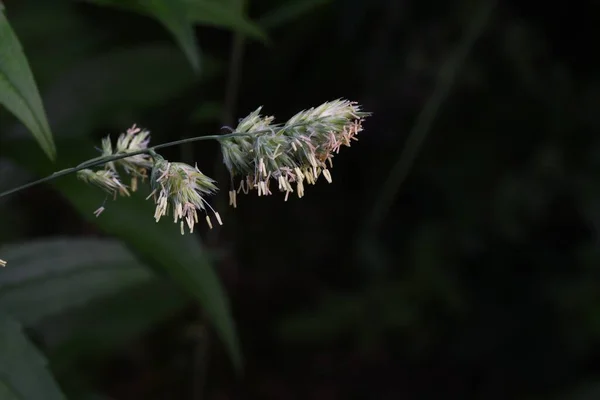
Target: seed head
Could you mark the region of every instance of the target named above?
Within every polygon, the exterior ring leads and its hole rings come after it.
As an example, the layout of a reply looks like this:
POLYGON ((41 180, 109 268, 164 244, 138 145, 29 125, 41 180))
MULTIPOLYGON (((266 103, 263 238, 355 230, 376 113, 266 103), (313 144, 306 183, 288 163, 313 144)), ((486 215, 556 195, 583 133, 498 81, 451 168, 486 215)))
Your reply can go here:
POLYGON ((0 260, 0 267, 5 267, 7 264, 7 262, 1 259, 0 260))
MULTIPOLYGON (((162 216, 169 214, 169 207, 173 214, 175 224, 180 221, 181 233, 184 234, 184 220, 188 227, 191 234, 194 226, 198 221, 197 210, 206 211, 207 206, 213 212, 218 223, 222 225, 220 216, 203 197, 216 193, 217 188, 213 180, 202 173, 198 169, 187 164, 175 162, 169 162, 160 156, 154 155, 155 160, 150 179, 153 191, 148 198, 153 197, 156 205, 154 218, 158 222, 162 216)), ((212 223, 210 218, 207 214, 206 219, 210 228, 212 228, 212 223)))
POLYGON ((77 177, 85 182, 93 184, 109 193, 116 199, 117 194, 123 196, 130 196, 129 192, 126 186, 122 184, 117 173, 110 169, 94 171, 90 169, 84 169, 77 172, 77 177))
MULTIPOLYGON (((255 151, 254 137, 250 136, 243 136, 233 137, 221 142, 224 162, 229 171, 236 175, 247 175, 252 173, 254 169, 254 157, 248 155, 255 151)), ((234 131, 242 133, 252 133, 258 131, 271 130, 271 123, 275 117, 270 116, 264 117, 260 115, 261 107, 260 107, 241 120, 234 131)))
POLYGON ((279 190, 285 192, 285 201, 294 189, 292 184, 296 185, 296 191, 299 197, 304 196, 304 182, 315 184, 321 173, 330 184, 332 179, 329 169, 333 166, 333 156, 338 153, 342 146, 350 146, 351 140, 357 140, 356 136, 362 129, 362 120, 371 114, 361 111, 357 103, 339 99, 299 113, 282 125, 272 125, 273 117, 261 117, 259 108, 239 122, 236 132, 246 132, 252 135, 229 138, 221 140, 224 162, 233 180, 239 175, 241 179, 238 191, 230 190, 230 205, 237 206, 236 194, 243 190, 246 194, 249 190, 256 189, 259 196, 272 194, 269 183, 271 179, 276 181, 279 190))
MULTIPOLYGON (((134 125, 118 137, 114 150, 109 136, 102 139, 102 156, 105 157, 109 156, 129 153, 147 149, 150 140, 149 136, 150 132, 134 125)), ((110 169, 116 172, 118 166, 122 167, 125 172, 132 177, 131 187, 134 192, 137 188, 137 178, 144 180, 147 176, 147 170, 152 167, 152 161, 148 154, 142 153, 105 164, 110 169)))

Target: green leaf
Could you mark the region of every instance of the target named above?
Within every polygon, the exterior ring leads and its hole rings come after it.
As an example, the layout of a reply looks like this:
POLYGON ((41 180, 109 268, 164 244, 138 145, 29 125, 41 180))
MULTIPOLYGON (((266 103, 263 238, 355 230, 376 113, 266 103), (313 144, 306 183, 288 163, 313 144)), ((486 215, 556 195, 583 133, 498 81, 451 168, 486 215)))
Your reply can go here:
POLYGON ((233 5, 221 0, 182 0, 186 3, 188 19, 193 22, 202 25, 229 29, 235 32, 247 35, 252 38, 257 39, 264 42, 268 42, 268 36, 259 25, 250 20, 244 13, 240 7, 234 7, 233 5))
POLYGON ((0 399, 9 400, 19 400, 16 393, 11 390, 3 381, 0 381, 0 399))
MULTIPOLYGON (((95 188, 86 185, 71 175, 54 181, 54 187, 87 219, 105 232, 121 239, 149 265, 163 270, 180 286, 197 299, 211 319, 217 332, 225 344, 235 367, 241 368, 241 356, 238 339, 228 301, 219 279, 209 262, 196 235, 180 235, 179 226, 169 219, 162 219, 159 224, 153 220, 154 208, 152 202, 144 200, 149 192, 148 188, 140 188, 141 193, 109 202, 105 205, 106 211, 98 218, 93 217, 93 211, 102 204, 106 196, 95 188)), ((56 167, 40 157, 32 157, 28 147, 28 142, 21 140, 6 141, 1 143, 3 149, 22 165, 38 175, 48 175, 59 169, 70 167, 96 155, 89 151, 94 148, 94 144, 84 139, 69 138, 58 142, 61 149, 61 156, 56 167)))
POLYGON ((170 284, 156 279, 151 282, 121 292, 117 295, 88 304, 85 308, 60 317, 58 324, 55 319, 49 320, 39 327, 44 336, 44 340, 53 370, 58 374, 72 370, 82 359, 99 359, 132 340, 159 322, 171 317, 185 306, 188 298, 170 284))
POLYGON ((66 399, 52 376, 46 368, 46 360, 38 350, 34 347, 23 333, 21 328, 17 322, 0 313, 0 398, 5 399, 36 400, 40 399, 49 400, 66 399))
POLYGON ((98 52, 101 46, 105 46, 111 35, 101 24, 90 23, 81 13, 79 7, 74 7, 71 1, 61 0, 57 1, 38 1, 28 6, 11 8, 10 19, 11 26, 18 35, 20 42, 25 49, 29 49, 27 56, 30 66, 41 66, 35 70, 35 80, 42 93, 42 98, 53 132, 59 131, 52 123, 52 114, 48 103, 44 101, 43 95, 46 87, 75 62, 90 58, 98 52), (49 27, 47 21, 53 21, 49 27), (60 44, 58 52, 57 44, 60 44))
POLYGON ((331 3, 331 0, 298 0, 290 1, 288 0, 279 7, 273 9, 258 20, 260 26, 266 29, 272 29, 286 24, 314 10, 316 8, 331 3))
MULTIPOLYGON (((144 45, 138 47, 116 50, 86 60, 65 71, 63 75, 45 91, 44 99, 51 117, 51 122, 57 133, 57 141, 60 136, 81 136, 87 134, 99 124, 103 125, 123 120, 129 125, 134 114, 144 109, 164 104, 195 84, 197 80, 189 68, 184 56, 173 45, 144 45)), ((202 79, 211 79, 219 70, 217 62, 206 57, 204 61, 202 79)))
MULTIPOLYGON (((268 36, 260 26, 252 21, 246 16, 241 8, 236 6, 230 2, 219 0, 171 0, 179 5, 178 7, 183 6, 183 15, 189 23, 228 29, 235 32, 247 35, 252 38, 268 43, 268 36)), ((146 3, 152 2, 152 0, 131 1, 107 0, 82 0, 85 1, 106 6, 112 6, 149 15, 157 16, 149 12, 146 3)))
POLYGON ((187 16, 187 10, 184 0, 137 0, 133 1, 115 0, 88 0, 88 1, 99 5, 115 7, 137 12, 154 18, 158 21, 172 34, 193 67, 194 71, 199 72, 200 66, 200 55, 194 29, 187 16))
POLYGON ((0 103, 19 119, 33 135, 41 147, 50 159, 54 160, 56 156, 56 149, 40 96, 26 57, 20 44, 6 17, 2 8, 0 8, 0 103))
POLYGON ((115 240, 97 239, 56 238, 48 240, 39 240, 1 247, 3 257, 10 260, 10 268, 4 269, 0 275, 0 312, 5 312, 26 325, 34 324, 45 318, 80 306, 92 300, 108 296, 138 284, 148 282, 154 277, 122 244, 115 240))

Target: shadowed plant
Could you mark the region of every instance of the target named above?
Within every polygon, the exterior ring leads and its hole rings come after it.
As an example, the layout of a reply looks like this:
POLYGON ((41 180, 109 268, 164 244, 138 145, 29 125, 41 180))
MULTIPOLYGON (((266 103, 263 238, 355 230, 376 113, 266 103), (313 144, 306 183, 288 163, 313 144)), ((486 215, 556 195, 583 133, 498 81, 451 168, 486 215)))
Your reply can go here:
MULTIPOLYGON (((186 224, 191 234, 198 221, 198 212, 206 212, 210 209, 218 223, 223 224, 220 215, 209 203, 206 198, 218 190, 215 181, 201 172, 196 166, 166 160, 156 152, 157 149, 201 140, 219 140, 223 156, 223 161, 231 176, 230 205, 237 207, 237 193, 256 190, 259 196, 272 195, 270 181, 274 180, 287 200, 295 185, 298 197, 304 197, 304 182, 314 185, 322 174, 329 183, 333 181, 329 170, 333 165, 333 158, 343 146, 350 146, 351 142, 362 129, 362 122, 370 113, 362 111, 357 103, 339 99, 298 113, 283 124, 274 124, 272 116, 261 116, 259 108, 240 121, 235 131, 230 134, 195 137, 150 147, 150 132, 135 125, 119 136, 114 147, 109 135, 102 140, 101 156, 82 163, 76 167, 60 171, 42 179, 2 193, 0 197, 74 172, 81 180, 99 187, 116 200, 118 196, 129 196, 138 189, 138 182, 150 177, 151 194, 146 199, 153 199, 156 207, 154 217, 157 222, 171 212, 175 223, 179 223, 181 234, 185 233, 186 224), (129 176, 130 184, 123 183, 122 175, 129 176), (233 187, 234 181, 240 178, 237 192, 233 187)), ((93 212, 98 217, 106 209, 102 206, 93 212)), ((212 230, 212 222, 207 213, 205 220, 212 230)), ((4 266, 6 262, 0 260, 0 265, 4 266)))

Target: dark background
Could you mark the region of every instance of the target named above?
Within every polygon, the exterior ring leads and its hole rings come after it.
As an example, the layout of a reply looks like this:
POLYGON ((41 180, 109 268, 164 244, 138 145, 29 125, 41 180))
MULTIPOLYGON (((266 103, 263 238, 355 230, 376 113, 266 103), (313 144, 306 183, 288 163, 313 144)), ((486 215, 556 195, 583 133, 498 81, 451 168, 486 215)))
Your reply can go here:
MULTIPOLYGON (((241 196, 236 210, 226 208, 228 180, 216 142, 201 142, 162 151, 166 158, 196 163, 203 172, 220 181, 221 192, 212 202, 224 217, 224 227, 208 232, 202 224, 196 240, 203 240, 228 294, 244 358, 243 374, 237 376, 210 319, 190 300, 102 353, 94 352, 94 343, 80 344, 61 368, 42 328, 27 330, 50 360, 51 368, 66 391, 86 390, 118 399, 600 399, 598 373, 600 350, 600 251, 596 231, 600 216, 599 123, 600 79, 595 41, 600 12, 597 2, 499 2, 486 18, 479 15, 492 4, 484 1, 338 0, 315 2, 251 1, 246 14, 266 31, 271 43, 241 37, 227 28, 199 25, 196 30, 203 59, 197 78, 167 31, 150 17, 79 2, 5 1, 8 16, 26 51, 58 143, 58 159, 78 137, 99 138, 122 131, 135 122, 152 131, 152 144, 219 132, 259 106, 281 123, 298 111, 341 97, 358 102, 373 115, 366 120, 360 140, 336 156, 331 186, 323 180, 307 189, 305 198, 241 196), (154 45, 164 47, 147 62, 130 51, 154 45), (264 17, 293 3, 309 5, 278 19, 264 17)), ((0 242, 10 243, 55 236, 112 236, 89 223, 51 185, 42 185, 2 200, 0 242)), ((0 137, 8 138, 15 120, 4 112, 0 137)), ((34 161, 22 157, 12 167, 26 172, 34 161)), ((112 321, 108 312, 104 323, 118 330, 120 321, 112 321)), ((31 158, 44 157, 31 141, 31 158)), ((56 326, 61 319, 51 319, 43 326, 56 326)), ((5 145, 0 156, 12 157, 5 145)), ((78 313, 92 313, 84 305, 78 313)))

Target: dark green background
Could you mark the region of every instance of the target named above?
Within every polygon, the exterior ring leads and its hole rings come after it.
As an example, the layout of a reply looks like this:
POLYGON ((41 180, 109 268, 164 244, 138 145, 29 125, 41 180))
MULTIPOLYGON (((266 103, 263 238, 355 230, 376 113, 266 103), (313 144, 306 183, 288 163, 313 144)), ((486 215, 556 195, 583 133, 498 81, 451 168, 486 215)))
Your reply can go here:
MULTIPOLYGON (((87 337, 53 353, 42 328, 29 331, 67 393, 98 392, 118 399, 597 399, 600 395, 600 249, 596 232, 600 217, 600 79, 595 41, 599 11, 596 2, 499 2, 459 71, 440 110, 427 118, 432 123, 406 180, 399 186, 391 209, 377 210, 384 219, 374 230, 365 228, 392 168, 398 162, 421 112, 446 76, 444 69, 485 0, 444 2, 407 0, 249 1, 247 15, 269 35, 270 43, 245 39, 232 106, 227 104, 233 34, 229 29, 204 25, 195 27, 202 58, 198 77, 168 32, 151 17, 74 1, 5 1, 8 18, 22 43, 42 95, 57 145, 59 162, 67 154, 78 162, 95 155, 91 140, 123 131, 134 122, 151 130, 154 144, 191 136, 217 133, 258 107, 281 122, 301 110, 341 97, 356 101, 372 114, 355 144, 336 155, 331 186, 323 180, 307 189, 305 198, 283 202, 283 195, 257 198, 255 194, 239 197, 236 211, 226 208, 228 184, 216 142, 202 142, 161 152, 167 159, 196 162, 204 173, 219 180, 222 193, 213 202, 224 217, 225 226, 213 232, 201 231, 194 239, 203 240, 229 297, 244 359, 243 375, 236 376, 224 347, 205 314, 170 291, 140 298, 127 291, 102 303, 107 325, 117 338, 131 320, 124 307, 131 302, 131 316, 156 311, 163 316, 107 349, 87 337), (201 330, 194 340, 187 333, 191 326, 201 330), (176 302, 161 314, 159 307, 168 302, 176 302)), ((41 185, 0 202, 0 242, 10 243, 59 235, 94 237, 105 235, 51 186, 41 185)), ((15 158, 22 169, 41 174, 43 155, 33 140, 20 152, 2 145, 0 158, 15 158)), ((147 214, 139 212, 122 222, 144 247, 143 226, 153 222, 150 205, 147 214)), ((0 139, 25 132, 6 111, 1 111, 0 139)), ((91 328, 87 322, 71 327, 74 335, 91 328)), ((89 318, 98 303, 78 310, 89 318)))

